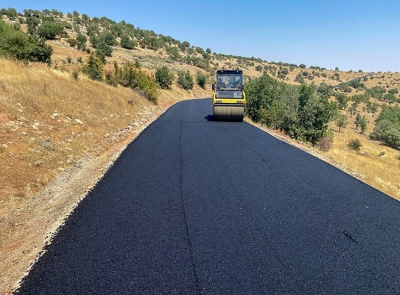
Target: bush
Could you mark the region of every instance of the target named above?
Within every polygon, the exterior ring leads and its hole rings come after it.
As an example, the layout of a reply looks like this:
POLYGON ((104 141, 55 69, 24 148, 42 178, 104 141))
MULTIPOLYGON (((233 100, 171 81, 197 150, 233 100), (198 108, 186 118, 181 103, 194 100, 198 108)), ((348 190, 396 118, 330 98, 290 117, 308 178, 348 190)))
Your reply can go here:
POLYGON ((71 75, 71 76, 74 80, 78 80, 79 76, 79 70, 75 69, 73 69, 71 75))
POLYGON ((76 39, 69 38, 68 40, 67 38, 67 43, 69 43, 71 47, 73 47, 77 46, 78 43, 76 39))
POLYGON ((176 60, 180 60, 181 58, 180 54, 179 56, 178 48, 176 47, 171 47, 167 46, 165 49, 168 54, 169 55, 171 59, 176 60))
POLYGON ((304 78, 304 76, 300 73, 299 72, 296 76, 294 81, 303 84, 305 83, 304 78))
POLYGON ((181 85, 183 89, 188 90, 193 89, 193 84, 194 84, 192 76, 191 76, 189 71, 183 72, 184 71, 180 71, 179 73, 178 71, 178 78, 177 82, 181 85))
POLYGON ((118 83, 118 79, 117 78, 111 70, 107 70, 109 71, 106 71, 105 76, 105 80, 106 84, 110 85, 114 87, 117 87, 118 83))
POLYGON ((196 76, 196 80, 197 84, 202 88, 205 89, 205 88, 207 81, 207 75, 204 74, 200 72, 197 72, 196 76))
POLYGON ((321 138, 319 139, 319 143, 318 145, 320 150, 325 152, 329 151, 330 147, 331 149, 332 143, 330 139, 331 138, 324 137, 325 138, 321 138))
POLYGON ((162 89, 170 89, 172 84, 174 80, 174 74, 170 72, 168 68, 165 66, 156 69, 155 78, 156 82, 159 84, 162 89))
POLYGON ((159 95, 159 87, 153 76, 151 76, 139 68, 134 67, 134 65, 130 64, 125 65, 122 69, 118 69, 114 63, 115 72, 118 72, 118 80, 120 84, 126 87, 129 87, 136 90, 136 89, 144 92, 144 96, 149 100, 156 104, 157 104, 157 100, 159 95))
POLYGON ((361 141, 360 143, 359 139, 351 139, 348 144, 348 145, 351 149, 359 151, 361 146, 362 146, 361 141))

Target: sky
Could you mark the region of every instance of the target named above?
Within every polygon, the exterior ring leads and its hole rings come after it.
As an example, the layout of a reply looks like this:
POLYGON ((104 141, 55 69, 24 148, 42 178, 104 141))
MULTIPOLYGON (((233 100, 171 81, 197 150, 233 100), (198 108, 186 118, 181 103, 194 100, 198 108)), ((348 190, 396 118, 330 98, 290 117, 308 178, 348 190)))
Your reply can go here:
POLYGON ((191 1, 175 0, 111 0, 67 0, 59 1, 37 0, 1 0, 0 8, 13 8, 22 13, 24 9, 49 10, 54 9, 64 13, 76 11, 91 17, 106 17, 117 22, 124 21, 142 29, 150 30, 204 48, 210 48, 213 52, 248 57, 254 57, 269 61, 317 66, 332 69, 372 72, 400 72, 400 0, 262 0, 212 0, 191 1))

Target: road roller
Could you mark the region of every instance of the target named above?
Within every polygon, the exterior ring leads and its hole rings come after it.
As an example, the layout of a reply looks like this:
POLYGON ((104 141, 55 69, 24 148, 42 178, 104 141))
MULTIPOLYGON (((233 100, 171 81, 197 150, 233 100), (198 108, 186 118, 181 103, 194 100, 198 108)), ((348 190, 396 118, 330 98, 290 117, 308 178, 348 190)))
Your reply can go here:
POLYGON ((239 121, 243 121, 244 111, 246 100, 245 91, 244 93, 243 75, 242 70, 217 70, 216 75, 216 83, 212 84, 213 96, 213 116, 214 120, 239 121))

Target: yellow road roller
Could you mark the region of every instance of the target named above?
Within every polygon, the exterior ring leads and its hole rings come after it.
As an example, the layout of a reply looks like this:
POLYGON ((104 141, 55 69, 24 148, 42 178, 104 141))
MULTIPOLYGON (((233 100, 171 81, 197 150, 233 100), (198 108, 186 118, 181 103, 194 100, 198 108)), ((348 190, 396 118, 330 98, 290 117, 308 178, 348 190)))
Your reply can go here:
POLYGON ((214 120, 239 121, 243 121, 244 111, 246 100, 245 91, 244 93, 243 75, 242 70, 217 70, 216 77, 216 83, 212 84, 213 96, 213 114, 214 120))

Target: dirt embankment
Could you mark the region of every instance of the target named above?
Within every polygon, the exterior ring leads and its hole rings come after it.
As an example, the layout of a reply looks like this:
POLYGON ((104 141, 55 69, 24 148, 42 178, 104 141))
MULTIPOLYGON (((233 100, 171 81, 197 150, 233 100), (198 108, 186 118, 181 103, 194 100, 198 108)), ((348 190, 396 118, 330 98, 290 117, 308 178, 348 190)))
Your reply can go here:
MULTIPOLYGON (((144 101, 140 104, 141 98, 136 98, 135 106, 129 109, 129 114, 122 113, 127 124, 103 135, 100 140, 90 140, 93 144, 80 156, 75 155, 66 165, 64 160, 65 154, 59 153, 63 161, 52 161, 56 164, 63 163, 62 168, 54 169, 50 175, 56 174, 38 193, 31 196, 27 193, 14 202, 16 196, 2 199, 2 209, 4 214, 0 218, 0 294, 11 294, 18 286, 20 280, 29 270, 33 264, 43 253, 44 246, 49 243, 59 228, 74 209, 103 176, 124 149, 150 124, 172 105, 181 100, 209 96, 210 92, 197 87, 192 91, 186 91, 176 87, 171 90, 167 90, 162 92, 158 105, 153 105, 144 101)), ((40 155, 43 169, 48 159, 55 156, 53 150, 62 151, 63 140, 68 143, 62 132, 66 134, 74 133, 73 142, 83 141, 83 134, 91 133, 90 126, 76 128, 79 123, 73 125, 66 123, 57 127, 55 122, 49 130, 42 119, 40 124, 34 125, 38 114, 30 116, 28 112, 29 108, 20 103, 17 108, 23 112, 24 117, 22 127, 15 126, 5 129, 2 135, 9 145, 3 151, 2 155, 5 161, 9 158, 16 157, 20 160, 27 160, 26 154, 18 148, 26 144, 22 134, 35 132, 37 138, 32 143, 42 142, 52 144, 52 149, 43 151, 40 155), (60 141, 53 135, 60 133, 60 141), (39 141, 42 137, 50 138, 45 140, 39 141), (39 130, 35 130, 36 125, 39 130), (31 118, 32 122, 28 123, 31 118)), ((1 117, 7 126, 13 121, 17 122, 10 106, 8 113, 4 113, 1 117)), ((50 121, 56 121, 58 115, 52 120, 51 116, 55 114, 53 109, 47 110, 38 105, 36 111, 41 117, 46 113, 50 113, 50 121)), ((37 168, 33 163, 26 165, 26 173, 36 174, 37 168)), ((87 111, 85 116, 94 120, 94 114, 87 111)), ((120 103, 122 107, 131 107, 130 102, 125 106, 123 99, 120 103)), ((110 123, 107 128, 114 128, 119 125, 110 123)), ((33 155, 37 152, 36 148, 31 148, 33 155)), ((75 147, 64 146, 69 151, 75 147)), ((5 88, 6 83, 0 84, 5 88)), ((58 109, 57 114, 62 112, 58 109)), ((109 116, 107 122, 111 121, 109 116)))

